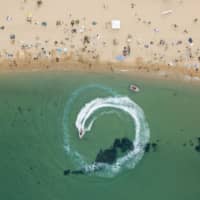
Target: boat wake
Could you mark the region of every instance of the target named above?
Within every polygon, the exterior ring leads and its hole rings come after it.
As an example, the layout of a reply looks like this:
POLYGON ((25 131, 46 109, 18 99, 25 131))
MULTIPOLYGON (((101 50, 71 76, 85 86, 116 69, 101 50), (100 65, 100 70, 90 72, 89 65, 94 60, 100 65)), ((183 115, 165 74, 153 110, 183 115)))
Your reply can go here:
POLYGON ((107 108, 120 110, 130 115, 135 125, 135 137, 133 143, 134 148, 122 157, 118 158, 114 164, 98 163, 87 163, 82 155, 74 149, 70 144, 70 140, 68 126, 68 120, 67 115, 69 111, 71 104, 79 94, 89 88, 92 88, 92 86, 83 88, 82 89, 75 92, 72 96, 72 98, 69 102, 66 107, 66 111, 64 116, 64 120, 65 142, 65 149, 68 155, 70 155, 73 160, 76 161, 77 167, 82 169, 86 173, 91 174, 95 174, 101 176, 108 177, 112 177, 118 174, 122 170, 134 168, 137 163, 141 160, 144 154, 144 146, 148 143, 150 136, 150 131, 147 123, 145 117, 143 110, 133 101, 129 98, 125 96, 120 96, 118 95, 110 89, 99 85, 92 85, 95 87, 102 89, 108 92, 110 96, 102 98, 96 98, 87 103, 82 107, 77 116, 75 123, 75 125, 79 133, 80 138, 84 137, 85 134, 91 130, 94 123, 100 115, 97 115, 97 111, 102 111, 103 113, 103 108, 107 108))

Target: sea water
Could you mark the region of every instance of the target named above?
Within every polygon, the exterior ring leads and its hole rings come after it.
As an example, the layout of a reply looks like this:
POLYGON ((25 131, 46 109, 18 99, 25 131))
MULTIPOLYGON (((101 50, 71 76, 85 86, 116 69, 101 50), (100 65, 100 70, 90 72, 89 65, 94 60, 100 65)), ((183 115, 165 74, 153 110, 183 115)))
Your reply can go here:
POLYGON ((176 81, 150 80, 139 77, 135 77, 112 74, 105 74, 57 72, 36 73, 25 73, 1 75, 0 80, 0 120, 1 124, 0 131, 0 197, 7 200, 24 199, 92 199, 150 199, 174 200, 185 199, 198 200, 200 196, 200 181, 199 177, 200 161, 200 154, 195 150, 200 134, 200 86, 176 81), (120 166, 120 171, 108 166, 101 172, 90 172, 84 175, 74 175, 64 176, 63 172, 67 169, 77 170, 91 165, 100 149, 110 148, 116 138, 129 137, 134 143, 136 139, 138 126, 142 126, 140 141, 148 142, 155 142, 157 146, 156 151, 151 150, 146 154, 141 147, 138 160, 135 154, 131 155, 128 162, 120 166), (86 115, 85 109, 93 103, 98 106, 100 98, 100 105, 109 99, 110 104, 94 111, 91 115, 86 115), (118 107, 125 98, 129 103, 134 115, 118 107), (78 125, 85 125, 81 128, 90 127, 81 140, 78 135, 78 125), (141 90, 138 94, 129 91, 128 86, 132 83, 137 84, 141 90), (137 125, 137 116, 142 113, 142 119, 137 125), (117 98, 115 107, 112 102, 117 98), (80 123, 76 123, 80 119, 80 123))

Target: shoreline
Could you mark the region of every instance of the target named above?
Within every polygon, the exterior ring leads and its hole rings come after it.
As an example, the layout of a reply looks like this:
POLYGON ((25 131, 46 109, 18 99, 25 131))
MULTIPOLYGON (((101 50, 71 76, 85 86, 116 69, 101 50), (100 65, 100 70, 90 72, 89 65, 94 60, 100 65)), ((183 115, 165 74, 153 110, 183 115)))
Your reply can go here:
POLYGON ((200 72, 192 68, 187 68, 183 66, 171 66, 157 63, 153 64, 144 63, 140 57, 134 61, 124 62, 114 62, 104 61, 85 60, 81 57, 82 58, 73 58, 66 55, 61 57, 37 59, 39 60, 33 60, 30 56, 29 58, 13 59, 5 59, 0 61, 0 75, 10 73, 20 73, 25 72, 29 73, 40 72, 73 72, 98 73, 101 74, 103 73, 120 74, 131 77, 135 75, 146 78, 154 79, 169 80, 173 80, 177 81, 181 80, 185 82, 189 82, 200 83, 200 72))

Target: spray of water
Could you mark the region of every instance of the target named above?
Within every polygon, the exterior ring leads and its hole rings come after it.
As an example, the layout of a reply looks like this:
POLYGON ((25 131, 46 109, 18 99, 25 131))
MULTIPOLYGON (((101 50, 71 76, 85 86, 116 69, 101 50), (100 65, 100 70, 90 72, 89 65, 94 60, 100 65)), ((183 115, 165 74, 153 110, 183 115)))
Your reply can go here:
POLYGON ((93 86, 104 90, 112 95, 104 98, 96 98, 85 104, 81 109, 76 118, 75 125, 79 133, 81 138, 88 132, 92 129, 93 123, 98 119, 98 115, 95 115, 97 111, 103 108, 107 108, 120 110, 130 115, 135 125, 135 137, 133 141, 134 149, 122 157, 118 158, 115 163, 111 165, 104 163, 95 163, 91 164, 86 162, 83 156, 73 148, 70 144, 69 130, 67 128, 68 119, 67 115, 69 111, 71 105, 75 99, 75 98, 79 96, 81 92, 89 88, 93 88, 92 86, 79 90, 72 94, 72 97, 67 105, 64 118, 65 144, 65 149, 68 155, 75 161, 78 166, 76 167, 82 168, 86 173, 91 174, 95 174, 100 176, 109 177, 113 177, 121 171, 129 168, 134 168, 137 163, 141 160, 144 154, 144 148, 150 137, 150 131, 147 123, 145 117, 143 110, 133 101, 130 98, 117 95, 111 89, 98 85, 93 86))

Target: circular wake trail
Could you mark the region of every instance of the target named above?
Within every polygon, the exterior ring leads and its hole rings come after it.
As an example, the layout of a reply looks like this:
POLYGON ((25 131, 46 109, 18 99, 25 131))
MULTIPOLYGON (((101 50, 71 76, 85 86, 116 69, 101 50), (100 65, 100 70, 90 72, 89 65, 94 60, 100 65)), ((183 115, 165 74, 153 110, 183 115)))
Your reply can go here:
POLYGON ((83 169, 86 173, 90 174, 94 174, 105 177, 113 177, 121 171, 127 168, 134 168, 137 163, 141 160, 144 154, 144 146, 148 143, 150 136, 150 131, 147 123, 142 109, 133 101, 127 97, 118 96, 116 92, 111 89, 101 85, 95 84, 93 85, 85 86, 75 91, 67 103, 65 110, 63 123, 65 136, 64 141, 64 147, 68 155, 74 160, 77 165, 77 169, 83 169), (68 118, 72 105, 76 98, 80 96, 86 90, 97 88, 106 92, 112 95, 107 97, 101 98, 97 98, 85 104, 81 109, 76 118, 75 125, 78 130, 79 134, 81 133, 81 137, 84 137, 85 134, 91 130, 94 123, 98 118, 104 114, 103 108, 107 108, 116 110, 120 110, 130 115, 135 125, 135 137, 133 141, 134 149, 122 157, 118 158, 116 162, 112 165, 104 163, 92 163, 94 164, 87 163, 83 155, 74 148, 72 146, 70 143, 69 125, 69 120, 68 118), (99 109, 101 111, 100 115, 96 113, 99 109))
POLYGON ((138 131, 139 134, 140 124, 138 120, 137 112, 135 112, 135 106, 134 104, 129 98, 125 97, 110 97, 108 98, 98 98, 86 104, 84 108, 82 108, 78 115, 75 125, 79 132, 82 131, 82 137, 83 137, 85 132, 90 131, 92 127, 91 126, 92 123, 89 124, 89 126, 85 127, 86 121, 90 118, 93 113, 101 108, 114 108, 122 110, 129 114, 135 121, 137 130, 136 131, 136 136, 138 131))
POLYGON ((121 168, 123 166, 130 168, 134 167, 137 162, 141 159, 144 153, 144 147, 148 141, 150 135, 148 126, 145 120, 144 114, 140 107, 130 99, 127 97, 109 97, 105 98, 97 98, 86 104, 81 110, 78 114, 75 125, 79 132, 83 132, 82 133, 81 137, 83 137, 86 132, 91 130, 94 121, 93 118, 87 127, 86 123, 96 111, 102 108, 110 108, 119 109, 125 112, 131 116, 133 120, 133 123, 135 123, 136 130, 135 131, 135 138, 133 142, 134 148, 134 150, 129 152, 128 154, 118 159, 116 163, 112 165, 106 165, 102 163, 100 164, 94 164, 86 168, 89 170, 97 170, 98 166, 102 168, 103 166, 113 173, 117 173, 121 168))

